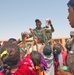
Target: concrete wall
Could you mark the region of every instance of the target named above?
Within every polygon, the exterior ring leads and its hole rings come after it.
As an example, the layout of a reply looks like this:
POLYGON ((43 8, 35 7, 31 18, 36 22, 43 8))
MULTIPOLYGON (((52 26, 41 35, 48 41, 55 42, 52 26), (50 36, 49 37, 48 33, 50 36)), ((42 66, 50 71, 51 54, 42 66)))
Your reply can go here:
MULTIPOLYGON (((65 44, 67 39, 70 39, 68 38, 53 38, 53 41, 56 42, 61 42, 64 46, 65 44)), ((33 38, 29 39, 28 38, 27 42, 32 42, 33 38)), ((5 42, 8 40, 0 40, 0 42, 6 41, 5 42)))

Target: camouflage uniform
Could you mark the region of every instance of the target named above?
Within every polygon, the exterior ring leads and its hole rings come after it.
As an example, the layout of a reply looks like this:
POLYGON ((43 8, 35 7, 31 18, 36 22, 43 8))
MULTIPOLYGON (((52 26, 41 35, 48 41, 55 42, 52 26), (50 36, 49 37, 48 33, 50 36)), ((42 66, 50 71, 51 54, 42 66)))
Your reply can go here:
POLYGON ((73 74, 71 75, 74 75, 74 53, 69 53, 67 57, 68 70, 73 74))
POLYGON ((48 40, 51 40, 52 38, 52 32, 54 32, 54 28, 52 24, 50 19, 48 18, 44 21, 46 21, 46 24, 44 28, 45 28, 46 32, 46 36, 48 40))
MULTIPOLYGON (((52 29, 51 29, 44 27, 46 36, 48 41, 52 39, 52 33, 53 33, 52 29)), ((51 42, 49 42, 49 45, 51 45, 51 42)))
POLYGON ((72 38, 71 38, 67 40, 66 43, 66 47, 68 52, 71 51, 73 51, 74 53, 74 39, 72 38))
MULTIPOLYGON (((68 50, 67 63, 69 70, 72 74, 73 75, 74 75, 74 37, 72 37, 66 41, 67 50, 68 50)), ((70 34, 70 36, 74 36, 74 31, 71 31, 70 34)))
POLYGON ((46 36, 48 40, 52 39, 52 30, 51 29, 49 30, 45 30, 46 32, 46 36))
POLYGON ((32 31, 34 31, 34 35, 37 36, 42 36, 45 44, 48 44, 48 40, 46 34, 46 32, 44 28, 41 28, 40 30, 36 28, 32 31))
POLYGON ((71 36, 74 36, 74 31, 71 31, 70 34, 71 38, 69 38, 66 42, 66 47, 68 51, 69 53, 69 51, 73 51, 74 53, 74 37, 71 36))

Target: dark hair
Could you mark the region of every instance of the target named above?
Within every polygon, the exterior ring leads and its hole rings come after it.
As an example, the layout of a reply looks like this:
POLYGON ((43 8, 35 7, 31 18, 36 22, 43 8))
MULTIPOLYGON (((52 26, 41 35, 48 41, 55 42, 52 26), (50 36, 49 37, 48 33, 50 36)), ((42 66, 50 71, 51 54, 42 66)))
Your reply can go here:
POLYGON ((41 22, 41 20, 40 19, 36 19, 35 22, 41 22))
POLYGON ((51 47, 48 45, 49 46, 45 46, 43 50, 43 54, 46 56, 51 55, 52 51, 51 47))
POLYGON ((11 38, 7 41, 13 43, 14 41, 18 41, 14 38, 11 38))
POLYGON ((53 52, 54 56, 60 54, 62 50, 62 47, 58 44, 54 44, 53 48, 53 52))
POLYGON ((16 44, 12 43, 7 43, 3 45, 0 51, 0 55, 1 54, 5 51, 7 51, 7 53, 2 55, 1 58, 2 61, 4 65, 3 67, 4 71, 4 75, 10 75, 10 71, 13 66, 17 65, 20 58, 20 52, 19 48, 16 44))
POLYGON ((40 53, 36 51, 32 51, 30 55, 32 62, 33 60, 34 66, 39 66, 41 63, 41 57, 40 53))
POLYGON ((74 9, 74 0, 70 0, 67 4, 69 7, 69 5, 73 7, 74 9))

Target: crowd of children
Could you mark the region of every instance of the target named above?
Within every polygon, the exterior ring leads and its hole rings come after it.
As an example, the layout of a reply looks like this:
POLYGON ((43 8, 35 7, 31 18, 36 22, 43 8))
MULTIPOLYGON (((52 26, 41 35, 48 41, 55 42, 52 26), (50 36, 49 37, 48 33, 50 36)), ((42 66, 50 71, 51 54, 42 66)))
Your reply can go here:
MULTIPOLYGON (((0 75, 59 75, 57 74, 58 70, 58 67, 60 67, 60 63, 62 68, 64 64, 65 66, 66 64, 65 59, 67 54, 66 54, 64 49, 60 43, 57 45, 55 47, 55 44, 52 51, 52 48, 48 45, 46 45, 46 44, 42 42, 42 43, 41 42, 40 38, 42 39, 41 37, 37 37, 37 35, 33 40, 31 45, 28 45, 24 47, 20 47, 19 44, 20 43, 17 43, 16 39, 12 38, 10 38, 7 42, 2 45, 0 51, 1 67, 0 75), (63 61, 60 56, 62 55, 62 59, 64 57, 63 61), (61 65, 60 59, 62 60, 62 64, 61 65), (41 44, 43 44, 40 46, 38 45, 41 44), (56 59, 57 57, 57 61, 56 59), (57 63, 58 61, 58 65, 57 63)), ((26 38, 24 41, 25 41, 28 39, 26 38)))
MULTIPOLYGON (((54 32, 54 28, 52 24, 50 19, 46 19, 46 23, 45 27, 41 27, 42 23, 39 19, 37 19, 35 20, 36 24, 36 28, 34 29, 30 28, 30 33, 25 32, 21 33, 22 39, 21 41, 17 41, 15 38, 11 38, 6 42, 2 42, 0 45, 0 75, 74 75, 74 31, 73 31, 70 33, 71 37, 72 38, 68 39, 65 46, 64 47, 60 41, 59 41, 55 43, 54 42, 52 39, 52 33, 54 32), (33 39, 31 43, 27 44, 27 42, 26 42, 31 36, 33 39), (50 26, 51 28, 48 27, 50 26)), ((74 28, 74 0, 70 0, 68 3, 69 10, 69 14, 70 14, 68 17, 69 20, 72 28, 74 28)))

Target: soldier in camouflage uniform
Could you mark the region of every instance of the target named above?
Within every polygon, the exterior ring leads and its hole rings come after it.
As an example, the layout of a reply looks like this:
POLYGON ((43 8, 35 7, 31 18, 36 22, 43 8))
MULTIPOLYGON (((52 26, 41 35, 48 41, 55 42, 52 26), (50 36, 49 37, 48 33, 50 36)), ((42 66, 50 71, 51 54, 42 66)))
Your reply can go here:
POLYGON ((50 46, 52 45, 52 39, 51 41, 52 37, 52 33, 54 32, 54 28, 52 24, 50 19, 46 19, 46 24, 44 28, 45 30, 46 36, 50 46))
POLYGON ((66 42, 66 46, 68 53, 71 51, 73 51, 74 53, 74 31, 71 31, 70 34, 71 39, 70 37, 66 42))
POLYGON ((48 43, 48 39, 47 38, 45 29, 41 27, 41 23, 42 24, 40 20, 38 19, 36 19, 35 22, 36 24, 36 28, 35 29, 31 29, 30 27, 30 30, 31 34, 30 35, 34 36, 32 37, 37 36, 42 36, 44 40, 44 43, 47 44, 48 43))
POLYGON ((69 68, 69 71, 74 75, 74 31, 71 31, 70 33, 70 37, 72 37, 68 39, 66 43, 66 47, 68 52, 67 60, 67 64, 69 68))
POLYGON ((46 35, 48 40, 52 39, 52 33, 54 32, 54 28, 52 24, 51 25, 51 20, 50 19, 46 19, 46 24, 44 28, 46 32, 46 35))

